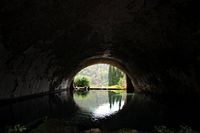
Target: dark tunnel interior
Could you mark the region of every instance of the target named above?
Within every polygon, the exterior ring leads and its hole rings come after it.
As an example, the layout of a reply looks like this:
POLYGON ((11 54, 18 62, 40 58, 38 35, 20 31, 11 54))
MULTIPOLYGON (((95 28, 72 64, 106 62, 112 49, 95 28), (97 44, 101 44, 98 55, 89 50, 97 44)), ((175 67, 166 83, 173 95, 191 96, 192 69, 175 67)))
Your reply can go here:
POLYGON ((46 125, 51 125, 39 132, 48 132, 51 128, 55 127, 52 132, 63 129, 73 132, 88 131, 96 130, 96 132, 113 131, 124 129, 136 129, 137 132, 144 131, 153 131, 155 127, 164 125, 168 128, 178 129, 180 125, 187 126, 196 131, 200 131, 198 122, 200 117, 199 109, 200 99, 200 10, 198 1, 194 0, 110 0, 46 0, 42 1, 38 0, 1 0, 0 3, 0 132, 14 131, 20 129, 24 132, 36 133, 46 125), (101 119, 93 118, 90 112, 84 114, 74 101, 70 91, 72 81, 76 73, 85 67, 97 63, 107 63, 116 66, 125 72, 128 76, 127 85, 130 90, 134 90, 134 92, 126 93, 127 96, 123 108, 116 113, 110 116, 101 119))

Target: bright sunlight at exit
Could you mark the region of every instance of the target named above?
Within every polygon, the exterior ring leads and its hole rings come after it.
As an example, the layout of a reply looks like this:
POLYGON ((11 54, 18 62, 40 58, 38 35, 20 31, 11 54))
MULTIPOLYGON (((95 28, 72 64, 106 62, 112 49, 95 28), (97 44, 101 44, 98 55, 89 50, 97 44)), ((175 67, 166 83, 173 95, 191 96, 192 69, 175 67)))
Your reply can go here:
POLYGON ((123 71, 116 67, 109 64, 96 64, 87 67, 83 69, 78 73, 77 74, 74 78, 74 84, 73 84, 75 88, 78 87, 82 87, 97 88, 105 88, 110 89, 114 88, 119 89, 125 89, 127 85, 126 84, 126 75, 123 71))
POLYGON ((122 109, 124 105, 126 102, 126 89, 127 85, 126 80, 126 74, 124 73, 119 69, 118 68, 108 64, 96 64, 87 67, 83 69, 75 76, 74 81, 74 86, 73 97, 75 102, 81 109, 89 111, 94 117, 106 117, 113 114, 122 109))

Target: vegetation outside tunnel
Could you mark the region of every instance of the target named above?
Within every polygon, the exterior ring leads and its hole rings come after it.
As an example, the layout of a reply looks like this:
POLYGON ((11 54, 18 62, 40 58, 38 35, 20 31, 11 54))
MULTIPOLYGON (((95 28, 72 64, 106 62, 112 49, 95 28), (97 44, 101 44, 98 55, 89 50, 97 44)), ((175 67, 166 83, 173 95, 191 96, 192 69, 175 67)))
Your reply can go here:
POLYGON ((83 87, 100 88, 125 88, 126 86, 126 75, 121 70, 114 66, 107 64, 96 64, 87 67, 83 69, 75 76, 74 81, 74 86, 77 87, 83 87))
POLYGON ((90 77, 86 76, 77 75, 74 80, 74 86, 77 87, 90 87, 90 77))

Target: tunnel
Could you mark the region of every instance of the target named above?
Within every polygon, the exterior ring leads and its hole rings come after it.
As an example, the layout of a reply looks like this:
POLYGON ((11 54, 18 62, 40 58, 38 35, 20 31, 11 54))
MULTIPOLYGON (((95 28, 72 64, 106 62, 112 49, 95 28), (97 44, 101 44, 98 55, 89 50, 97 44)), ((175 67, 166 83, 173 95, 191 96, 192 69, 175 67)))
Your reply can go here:
POLYGON ((95 56, 88 58, 84 60, 78 65, 76 66, 74 70, 70 75, 70 76, 67 77, 66 81, 64 81, 64 83, 66 86, 66 88, 70 88, 73 89, 73 83, 74 77, 75 77, 77 73, 86 68, 89 66, 95 65, 102 64, 110 65, 117 68, 122 72, 125 74, 126 84, 127 88, 129 92, 133 92, 134 90, 134 83, 131 82, 135 80, 133 79, 134 80, 130 80, 132 79, 131 75, 129 75, 129 71, 128 71, 126 66, 123 65, 126 65, 122 63, 121 60, 110 57, 106 57, 108 53, 105 54, 101 56, 95 56))
POLYGON ((10 0, 12 1, 1 0, 0 3, 0 112, 0 132, 10 129, 22 129, 29 132, 33 132, 52 119, 55 127, 60 127, 59 120, 80 119, 75 114, 80 111, 69 94, 73 78, 77 72, 87 66, 97 63, 107 63, 115 66, 124 71, 127 75, 128 88, 132 88, 134 94, 130 97, 126 105, 117 113, 104 119, 97 120, 86 122, 74 123, 75 127, 80 127, 75 132, 80 128, 80 130, 88 130, 94 128, 100 130, 119 130, 124 128, 131 129, 152 131, 155 126, 163 126, 178 129, 180 125, 191 127, 193 129, 199 131, 198 123, 200 116, 199 112, 200 90, 200 42, 199 38, 200 34, 200 18, 199 14, 200 10, 198 1, 192 0, 169 0, 165 1, 161 0, 112 0, 108 1, 98 0, 70 0, 66 1, 62 0, 47 0, 43 1, 35 0, 10 0), (24 125, 27 128, 19 128, 24 125))

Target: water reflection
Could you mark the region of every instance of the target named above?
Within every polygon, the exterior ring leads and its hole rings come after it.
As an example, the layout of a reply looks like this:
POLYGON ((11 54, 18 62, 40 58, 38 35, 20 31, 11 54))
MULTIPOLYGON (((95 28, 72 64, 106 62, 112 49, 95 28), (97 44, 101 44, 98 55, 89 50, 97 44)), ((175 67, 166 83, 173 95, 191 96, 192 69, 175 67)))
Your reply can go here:
POLYGON ((74 91, 74 95, 77 97, 83 97, 81 98, 87 97, 87 96, 89 93, 89 91, 74 91))
POLYGON ((120 110, 121 110, 124 105, 126 98, 126 90, 91 90, 89 91, 84 92, 82 91, 75 91, 73 97, 74 95, 74 100, 77 105, 82 109, 91 112, 94 116, 95 117, 104 117, 112 114, 120 110))
POLYGON ((146 129, 152 129, 156 125, 164 125, 174 127, 172 126, 187 125, 191 127, 199 129, 200 110, 198 109, 200 100, 199 97, 189 97, 173 95, 168 96, 159 95, 155 95, 136 93, 126 93, 126 91, 116 92, 118 91, 98 90, 90 90, 82 97, 80 92, 77 96, 74 92, 74 99, 73 101, 70 94, 66 91, 59 93, 28 99, 22 101, 14 102, 7 104, 2 104, 0 107, 0 132, 4 132, 5 127, 18 124, 22 125, 32 123, 41 118, 45 116, 49 118, 63 119, 70 122, 78 127, 85 128, 93 128, 100 127, 110 129, 123 128, 146 129), (81 110, 76 106, 79 105, 78 106, 84 110, 81 110), (102 117, 108 115, 108 117, 102 117), (75 105, 74 101, 77 103, 75 105))
POLYGON ((4 128, 8 126, 20 124, 23 125, 28 123, 32 123, 32 124, 36 121, 47 116, 49 117, 47 118, 55 118, 69 120, 70 118, 77 109, 77 108, 72 100, 68 95, 69 95, 67 91, 50 95, 41 96, 41 97, 32 98, 16 102, 14 102, 7 104, 1 104, 0 107, 0 133, 4 131, 4 128))

